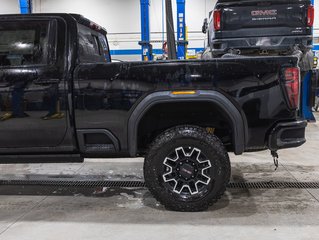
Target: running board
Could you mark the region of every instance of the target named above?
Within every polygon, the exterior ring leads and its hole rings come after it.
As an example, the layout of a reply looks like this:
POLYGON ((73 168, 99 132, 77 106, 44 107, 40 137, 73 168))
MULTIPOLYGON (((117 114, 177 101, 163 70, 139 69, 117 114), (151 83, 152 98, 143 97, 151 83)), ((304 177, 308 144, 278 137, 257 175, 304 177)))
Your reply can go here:
POLYGON ((83 162, 84 158, 79 155, 81 154, 49 154, 47 155, 0 155, 0 164, 5 164, 26 163, 68 163, 79 162, 83 162))
POLYGON ((86 144, 85 147, 85 153, 101 153, 116 152, 116 150, 113 144, 86 144))

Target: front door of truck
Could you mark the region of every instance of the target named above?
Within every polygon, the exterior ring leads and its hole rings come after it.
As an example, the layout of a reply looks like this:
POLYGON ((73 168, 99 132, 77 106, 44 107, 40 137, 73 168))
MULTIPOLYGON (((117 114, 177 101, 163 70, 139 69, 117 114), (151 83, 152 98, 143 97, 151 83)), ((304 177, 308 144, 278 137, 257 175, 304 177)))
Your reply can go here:
POLYGON ((63 141, 67 131, 67 123, 65 82, 63 78, 63 74, 55 64, 57 57, 56 47, 57 41, 57 21, 53 20, 40 19, 28 20, 0 21, 0 153, 33 152, 38 152, 52 150, 59 147, 63 141))

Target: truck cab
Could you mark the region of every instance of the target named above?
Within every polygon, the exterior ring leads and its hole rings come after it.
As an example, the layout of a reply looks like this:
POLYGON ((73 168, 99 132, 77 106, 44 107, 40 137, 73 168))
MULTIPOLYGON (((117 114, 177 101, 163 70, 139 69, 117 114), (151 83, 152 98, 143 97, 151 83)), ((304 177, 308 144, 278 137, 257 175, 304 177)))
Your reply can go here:
MULTIPOLYGON (((78 15, 60 14, 52 15, 39 14, 26 18, 22 15, 9 15, 0 17, 1 24, 0 47, 0 99, 1 121, 0 152, 3 154, 12 152, 21 153, 35 152, 40 153, 55 152, 72 153, 76 151, 75 137, 75 112, 72 108, 80 109, 86 107, 90 108, 91 102, 81 92, 76 97, 77 101, 75 103, 71 100, 83 84, 72 79, 75 67, 82 64, 97 63, 105 63, 111 61, 105 30, 96 24, 78 15)), ((93 102, 95 94, 91 94, 93 102)))

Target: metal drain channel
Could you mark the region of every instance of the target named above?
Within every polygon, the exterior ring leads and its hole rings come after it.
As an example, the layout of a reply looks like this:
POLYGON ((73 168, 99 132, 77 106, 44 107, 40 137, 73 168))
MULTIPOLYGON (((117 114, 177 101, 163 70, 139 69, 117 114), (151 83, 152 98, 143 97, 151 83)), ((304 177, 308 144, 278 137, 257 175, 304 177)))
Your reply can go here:
POLYGON ((319 189, 319 182, 232 182, 228 184, 227 188, 234 189, 319 189))
POLYGON ((100 187, 121 188, 138 188, 145 187, 145 183, 142 181, 109 181, 87 180, 83 181, 73 180, 0 180, 0 186, 3 185, 10 185, 39 186, 44 186, 65 187, 80 187, 87 188, 100 187))
MULTIPOLYGON (((13 186, 19 185, 28 186, 43 186, 66 187, 73 187, 90 188, 99 187, 122 188, 142 188, 146 186, 144 181, 109 181, 87 180, 0 180, 0 185, 13 186)), ((319 182, 232 182, 228 184, 227 188, 232 189, 319 189, 319 182)))

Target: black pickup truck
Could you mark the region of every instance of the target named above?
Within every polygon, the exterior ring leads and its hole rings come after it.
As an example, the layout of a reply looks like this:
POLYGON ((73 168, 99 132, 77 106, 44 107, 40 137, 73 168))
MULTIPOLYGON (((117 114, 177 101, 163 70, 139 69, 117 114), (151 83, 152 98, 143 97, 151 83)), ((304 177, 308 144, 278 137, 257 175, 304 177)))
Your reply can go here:
POLYGON ((0 163, 53 162, 82 161, 84 157, 145 157, 144 176, 147 186, 157 199, 169 209, 184 211, 197 211, 205 209, 223 194, 230 177, 230 164, 228 152, 233 152, 238 155, 244 152, 269 149, 274 153, 280 149, 300 146, 304 143, 306 122, 299 118, 300 80, 298 60, 295 56, 215 59, 205 60, 149 62, 128 62, 112 63, 105 29, 77 14, 32 14, 28 15, 0 15, 0 163))
POLYGON ((309 0, 218 0, 213 11, 211 11, 209 20, 206 19, 203 28, 203 32, 207 33, 208 41, 207 47, 204 58, 215 57, 220 57, 226 54, 245 55, 253 56, 264 55, 290 55, 299 50, 304 55, 302 59, 300 65, 303 71, 311 70, 311 66, 313 62, 313 56, 311 53, 313 38, 312 34, 314 19, 314 8, 309 0))

